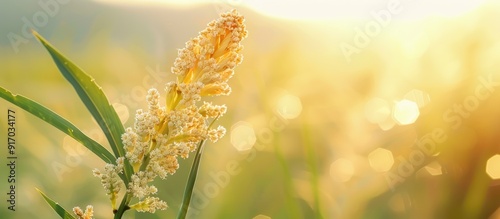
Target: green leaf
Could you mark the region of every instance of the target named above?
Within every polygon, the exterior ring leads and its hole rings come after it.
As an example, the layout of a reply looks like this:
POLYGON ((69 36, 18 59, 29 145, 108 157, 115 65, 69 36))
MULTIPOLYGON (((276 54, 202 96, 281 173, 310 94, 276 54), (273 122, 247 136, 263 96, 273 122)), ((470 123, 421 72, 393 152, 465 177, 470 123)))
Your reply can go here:
POLYGON ((203 148, 205 140, 201 140, 199 144, 196 153, 195 157, 193 161, 186 186, 184 191, 183 200, 179 211, 177 217, 177 219, 184 219, 186 218, 189 207, 193 192, 195 183, 196 181, 199 168, 199 166, 202 156, 203 152, 203 148))
MULTIPOLYGON (((190 171, 187 183, 184 191, 183 200, 177 216, 177 219, 185 219, 186 216, 188 211, 193 192, 195 183, 196 181, 199 168, 199 166, 202 157, 205 140, 201 140, 199 143, 190 171)), ((217 117, 209 124, 208 128, 212 127, 212 126, 219 117, 217 117)))
POLYGON ((108 150, 98 143, 86 135, 74 125, 56 113, 34 101, 27 98, 21 95, 15 95, 11 92, 0 86, 0 97, 12 103, 39 118, 50 124, 73 138, 84 145, 86 147, 107 163, 114 163, 116 162, 114 157, 108 150))
MULTIPOLYGON (((125 153, 121 139, 121 135, 125 132, 124 128, 116 112, 109 102, 101 88, 94 80, 94 79, 77 66, 63 55, 46 40, 41 36, 37 32, 33 31, 34 36, 43 44, 50 54, 62 74, 71 84, 84 104, 102 129, 116 157, 124 157, 125 153)), ((125 175, 124 179, 125 185, 127 185, 132 174, 132 168, 128 160, 125 160, 125 175)))
POLYGON ((35 189, 42 195, 45 200, 54 211, 63 219, 76 219, 75 217, 70 214, 70 213, 57 203, 48 197, 42 192, 37 188, 35 189))

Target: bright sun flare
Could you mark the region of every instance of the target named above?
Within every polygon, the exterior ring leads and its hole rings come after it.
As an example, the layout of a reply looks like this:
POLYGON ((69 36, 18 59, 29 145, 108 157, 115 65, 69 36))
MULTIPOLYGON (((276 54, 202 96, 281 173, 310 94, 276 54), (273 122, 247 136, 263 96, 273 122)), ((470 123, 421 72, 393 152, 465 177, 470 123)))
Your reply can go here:
POLYGON ((202 3, 209 4, 223 4, 228 6, 241 7, 241 6, 251 8, 260 13, 275 17, 288 19, 307 20, 347 19, 352 18, 362 19, 369 18, 371 12, 375 12, 383 10, 387 10, 392 7, 398 9, 399 13, 398 17, 405 19, 419 19, 431 16, 440 16, 451 17, 460 15, 476 8, 488 0, 477 0, 473 1, 467 0, 443 0, 439 1, 429 0, 414 1, 408 0, 355 0, 347 1, 335 0, 331 1, 321 0, 254 0, 250 1, 238 0, 95 0, 101 2, 119 4, 164 4, 180 6, 191 6, 202 3))

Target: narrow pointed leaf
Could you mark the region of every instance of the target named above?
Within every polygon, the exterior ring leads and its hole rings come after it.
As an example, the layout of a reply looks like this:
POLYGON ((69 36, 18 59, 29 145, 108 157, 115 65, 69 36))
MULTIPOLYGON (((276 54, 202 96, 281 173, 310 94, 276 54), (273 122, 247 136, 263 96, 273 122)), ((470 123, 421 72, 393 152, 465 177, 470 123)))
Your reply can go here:
POLYGON ((199 144, 196 153, 195 157, 193 161, 186 186, 184 191, 183 200, 179 211, 177 217, 177 219, 184 219, 186 218, 189 207, 193 192, 195 183, 196 181, 199 168, 199 164, 200 164, 203 152, 204 140, 202 140, 199 144))
MULTIPOLYGON (((201 140, 198 145, 193 163, 191 167, 187 183, 184 191, 183 200, 177 216, 177 219, 184 219, 186 218, 189 207, 193 192, 195 183, 196 181, 199 168, 199 166, 202 157, 205 140, 201 140)), ((209 129, 215 122, 219 117, 216 117, 209 125, 209 129)))
POLYGON ((27 98, 21 95, 15 95, 11 92, 7 90, 0 86, 0 97, 12 103, 39 118, 50 124, 73 138, 77 141, 81 143, 100 158, 107 163, 114 163, 116 162, 114 157, 108 150, 98 143, 86 135, 80 130, 70 122, 65 119, 56 113, 34 101, 27 98))
MULTIPOLYGON (((36 32, 34 30, 33 33, 49 52, 58 68, 62 74, 71 84, 84 104, 90 112, 101 128, 109 142, 111 148, 116 157, 124 157, 125 155, 124 149, 121 140, 121 135, 125 132, 122 124, 116 112, 109 102, 101 88, 94 80, 94 79, 77 66, 63 55, 46 40, 36 32)), ((128 185, 128 181, 132 174, 132 169, 130 164, 125 159, 125 184, 128 185)))
POLYGON ((36 189, 43 197, 45 200, 54 211, 63 219, 76 219, 75 217, 70 214, 70 213, 57 203, 55 202, 38 189, 36 189))

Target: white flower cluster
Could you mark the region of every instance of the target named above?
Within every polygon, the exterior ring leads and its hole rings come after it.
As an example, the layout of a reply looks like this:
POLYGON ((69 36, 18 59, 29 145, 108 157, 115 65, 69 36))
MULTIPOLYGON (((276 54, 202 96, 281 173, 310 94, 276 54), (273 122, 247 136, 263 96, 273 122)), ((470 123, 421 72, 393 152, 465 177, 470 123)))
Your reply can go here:
MULTIPOLYGON (((248 35, 243 23, 244 18, 234 10, 224 14, 218 19, 208 24, 207 28, 200 32, 199 36, 187 42, 185 48, 180 50, 171 72, 177 75, 177 80, 166 85, 166 99, 165 106, 161 106, 160 93, 154 87, 149 90, 146 98, 148 106, 148 110, 137 110, 133 127, 129 127, 122 136, 122 140, 126 154, 125 158, 131 163, 134 172, 127 188, 128 193, 140 200, 136 203, 128 206, 134 210, 151 212, 167 208, 166 203, 151 195, 156 194, 157 188, 150 184, 158 176, 162 179, 166 178, 168 174, 174 174, 179 167, 177 157, 187 158, 190 152, 195 150, 200 142, 208 139, 213 142, 217 141, 224 135, 226 130, 221 126, 214 128, 209 127, 210 122, 222 116, 227 110, 226 106, 221 106, 206 102, 198 106, 203 96, 228 95, 231 90, 227 82, 234 73, 234 68, 242 61, 240 41, 248 35)), ((118 176, 123 166, 108 164, 105 168, 105 174, 95 170, 94 175, 100 177, 108 195, 112 196, 119 191, 118 176)))
POLYGON ((92 219, 93 217, 93 206, 89 205, 86 208, 85 212, 82 211, 80 207, 75 207, 74 206, 73 211, 77 217, 77 219, 92 219))
POLYGON ((123 183, 122 182, 119 176, 123 171, 124 159, 125 158, 121 157, 116 160, 117 165, 110 164, 106 164, 104 169, 104 173, 97 169, 93 169, 93 175, 101 179, 101 183, 103 186, 112 203, 113 210, 115 209, 116 203, 116 199, 117 195, 120 190, 123 183))

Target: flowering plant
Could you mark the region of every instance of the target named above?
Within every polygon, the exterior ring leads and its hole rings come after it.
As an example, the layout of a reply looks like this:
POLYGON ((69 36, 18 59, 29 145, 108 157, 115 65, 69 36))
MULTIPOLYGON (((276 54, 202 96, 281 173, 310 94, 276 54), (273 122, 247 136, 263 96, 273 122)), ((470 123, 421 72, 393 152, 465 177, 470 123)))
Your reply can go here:
MULTIPOLYGON (((220 15, 220 18, 209 23, 206 29, 200 32, 199 36, 187 42, 185 48, 180 50, 171 70, 177 77, 175 81, 167 83, 165 103, 163 106, 160 92, 154 88, 149 89, 146 99, 149 108, 137 110, 133 127, 124 128, 115 111, 100 88, 93 79, 65 57, 36 32, 32 32, 47 49, 64 77, 70 82, 107 137, 113 154, 97 142, 90 138, 68 121, 52 111, 34 101, 0 87, 0 96, 49 123, 77 140, 107 163, 103 170, 94 169, 93 175, 99 178, 110 200, 114 218, 121 218, 125 211, 130 210, 153 212, 167 208, 166 202, 154 196, 158 190, 152 183, 157 176, 164 180, 170 174, 174 174, 179 167, 178 158, 187 158, 190 152, 197 151, 185 192, 184 199, 178 218, 185 218, 195 181, 204 142, 208 139, 216 143, 226 132, 222 126, 212 128, 213 122, 227 111, 226 105, 215 105, 209 102, 200 103, 202 97, 209 96, 229 95, 231 90, 227 82, 234 75, 234 69, 242 60, 240 41, 248 35, 243 23, 244 18, 234 10, 220 15), (117 203, 120 195, 124 196, 118 205, 117 203)), ((40 192, 49 205, 54 209, 61 218, 89 219, 93 217, 93 208, 90 204, 84 211, 78 207, 73 208, 74 216, 43 193, 40 192)))

